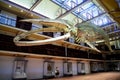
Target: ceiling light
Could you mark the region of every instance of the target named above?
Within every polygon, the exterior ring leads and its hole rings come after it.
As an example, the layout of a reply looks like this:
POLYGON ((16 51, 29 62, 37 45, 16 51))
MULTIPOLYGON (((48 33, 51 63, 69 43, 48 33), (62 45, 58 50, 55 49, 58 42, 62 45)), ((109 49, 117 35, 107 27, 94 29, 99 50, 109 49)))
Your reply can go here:
POLYGON ((23 12, 23 10, 19 11, 22 12, 23 12))
POLYGON ((13 6, 9 5, 9 9, 10 8, 13 6))
POLYGON ((33 14, 30 15, 33 16, 33 14))

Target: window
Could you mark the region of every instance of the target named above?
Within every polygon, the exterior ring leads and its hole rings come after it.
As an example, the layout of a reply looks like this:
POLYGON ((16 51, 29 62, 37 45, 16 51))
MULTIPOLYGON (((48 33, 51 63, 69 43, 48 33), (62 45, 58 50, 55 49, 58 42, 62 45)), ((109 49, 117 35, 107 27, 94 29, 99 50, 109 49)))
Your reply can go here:
POLYGON ((15 27, 16 25, 16 19, 8 15, 4 14, 0 14, 0 23, 8 25, 15 27))

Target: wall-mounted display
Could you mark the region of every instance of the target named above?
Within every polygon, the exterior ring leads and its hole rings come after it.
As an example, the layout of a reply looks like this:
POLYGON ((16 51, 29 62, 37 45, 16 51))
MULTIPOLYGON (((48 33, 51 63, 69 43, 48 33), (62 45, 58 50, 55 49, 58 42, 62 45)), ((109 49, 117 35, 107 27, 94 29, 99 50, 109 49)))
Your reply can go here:
POLYGON ((26 72, 26 68, 27 60, 16 60, 14 61, 13 72, 13 79, 16 80, 21 79, 26 80, 27 78, 26 72))

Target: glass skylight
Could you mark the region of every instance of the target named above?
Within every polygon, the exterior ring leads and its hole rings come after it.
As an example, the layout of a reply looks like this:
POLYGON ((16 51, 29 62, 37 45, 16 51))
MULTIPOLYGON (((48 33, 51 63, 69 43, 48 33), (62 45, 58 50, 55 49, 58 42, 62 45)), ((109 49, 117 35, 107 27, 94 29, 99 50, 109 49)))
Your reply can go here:
POLYGON ((83 2, 83 0, 64 0, 64 3, 62 3, 66 6, 67 5, 69 9, 73 8, 79 4, 83 2))
POLYGON ((75 11, 75 13, 83 18, 84 21, 95 17, 103 13, 103 11, 101 11, 97 6, 96 8, 95 4, 91 4, 91 7, 89 4, 89 7, 83 8, 85 7, 80 7, 83 9, 81 11, 76 13, 75 11))
POLYGON ((80 4, 82 5, 71 13, 73 13, 73 14, 80 18, 84 21, 88 21, 89 20, 93 23, 100 26, 103 26, 113 22, 109 16, 103 14, 105 14, 105 11, 102 10, 96 5, 91 1, 92 2, 87 2, 84 4, 82 4, 84 2, 88 0, 51 0, 60 6, 66 9, 67 10, 71 9, 78 5, 79 4, 80 4), (101 15, 103 16, 98 16, 101 15))
POLYGON ((72 8, 73 8, 79 4, 80 4, 85 1, 87 0, 51 0, 54 2, 64 8, 68 10, 72 8))
POLYGON ((103 26, 114 23, 110 17, 106 14, 103 15, 92 20, 90 21, 93 23, 99 26, 103 26))
POLYGON ((24 7, 30 9, 32 6, 37 0, 8 0, 10 1, 24 7))

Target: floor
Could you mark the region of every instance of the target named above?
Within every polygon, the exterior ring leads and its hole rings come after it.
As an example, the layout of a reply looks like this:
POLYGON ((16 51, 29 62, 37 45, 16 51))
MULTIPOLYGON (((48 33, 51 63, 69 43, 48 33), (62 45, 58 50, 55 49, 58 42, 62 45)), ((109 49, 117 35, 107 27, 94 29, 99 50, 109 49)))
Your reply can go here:
POLYGON ((102 73, 97 73, 86 75, 82 75, 70 77, 59 78, 53 79, 48 79, 51 80, 120 80, 120 72, 104 72, 102 73))

